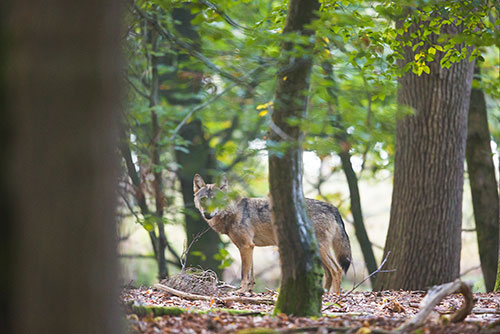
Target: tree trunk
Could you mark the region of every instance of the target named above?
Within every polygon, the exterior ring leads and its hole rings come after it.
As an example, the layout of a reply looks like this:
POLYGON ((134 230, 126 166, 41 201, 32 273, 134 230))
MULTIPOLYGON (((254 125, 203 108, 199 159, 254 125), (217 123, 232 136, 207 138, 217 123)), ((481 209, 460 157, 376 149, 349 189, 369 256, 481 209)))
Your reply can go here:
POLYGON ((63 0, 40 2, 17 0, 11 2, 8 87, 9 106, 7 112, 12 124, 12 152, 6 160, 10 173, 1 177, 9 181, 13 218, 15 222, 15 255, 16 263, 13 296, 13 331, 17 333, 121 333, 118 300, 118 267, 115 217, 118 168, 116 153, 116 144, 122 74, 121 59, 122 17, 120 1, 100 1, 70 2, 63 0))
MULTIPOLYGON (((499 198, 490 142, 491 140, 488 125, 486 102, 482 89, 473 88, 471 94, 468 121, 468 128, 466 152, 466 157, 470 182, 479 251, 483 275, 487 291, 493 291, 496 277, 498 258, 499 220, 499 198)), ((480 67, 476 65, 475 70, 476 74, 480 74, 480 67)))
MULTIPOLYGON (((207 181, 212 182, 213 171, 217 168, 213 150, 206 139, 201 121, 195 120, 181 127, 179 134, 184 140, 189 141, 188 152, 176 151, 176 159, 181 168, 178 173, 185 210, 185 228, 188 246, 192 242, 193 238, 206 230, 208 226, 195 208, 193 200, 193 177, 197 173, 203 176, 207 181)), ((165 64, 173 63, 181 65, 173 75, 165 75, 162 79, 171 83, 166 90, 161 91, 171 104, 187 106, 193 106, 201 102, 197 94, 201 87, 202 72, 189 68, 184 68, 181 64, 192 61, 189 55, 182 53, 177 53, 175 61, 168 55, 163 58, 165 64)), ((220 237, 215 231, 209 230, 197 242, 193 244, 187 258, 187 265, 214 270, 218 275, 222 273, 218 267, 221 263, 213 257, 218 253, 221 242, 220 237)), ((172 17, 175 21, 175 28, 181 36, 190 39, 191 43, 196 49, 200 49, 200 38, 196 30, 190 22, 194 17, 189 8, 175 8, 172 12, 172 17)))
MULTIPOLYGON (((307 94, 312 64, 312 45, 301 45, 310 52, 309 56, 292 57, 294 42, 285 42, 282 47, 282 52, 288 61, 281 64, 275 96, 275 102, 270 133, 270 139, 275 142, 285 144, 286 149, 285 153, 269 151, 269 176, 272 220, 277 233, 281 264, 281 275, 280 291, 275 308, 275 313, 293 314, 297 316, 320 316, 322 291, 321 284, 321 264, 318 244, 310 221, 306 213, 302 184, 303 163, 302 158, 302 146, 303 135, 299 128, 288 123, 289 117, 304 118, 307 110, 307 94)), ((315 19, 314 11, 319 9, 319 1, 297 0, 290 0, 287 17, 283 35, 293 32, 312 37, 314 32, 304 27, 315 19)))
MULTIPOLYGON (((366 230, 363 217, 357 176, 352 166, 351 159, 350 161, 351 156, 348 150, 346 150, 339 153, 341 160, 342 167, 348 183, 350 194, 351 212, 352 212, 356 236, 360 245, 367 269, 370 274, 376 271, 378 267, 376 262, 371 243, 366 230)), ((370 277, 371 286, 375 285, 376 275, 370 277)))
MULTIPOLYGON (((185 207, 185 227, 188 246, 195 236, 208 228, 208 224, 204 221, 194 206, 193 183, 193 178, 196 173, 200 174, 206 181, 212 183, 213 179, 212 174, 215 169, 215 164, 214 153, 209 144, 204 137, 201 121, 195 120, 181 127, 180 134, 185 140, 191 141, 188 154, 182 151, 176 151, 176 157, 177 161, 182 167, 178 172, 181 185, 181 190, 185 207)), ((213 257, 218 251, 221 241, 219 235, 214 231, 210 229, 192 246, 187 258, 187 264, 193 266, 200 266, 206 269, 210 269, 220 274, 220 262, 213 257), (202 253, 204 257, 200 256, 202 253)))
MULTIPOLYGON (((12 333, 12 318, 14 314, 12 307, 12 303, 15 297, 12 291, 14 279, 14 265, 15 261, 13 253, 15 230, 16 225, 12 216, 12 200, 9 192, 8 179, 9 181, 7 164, 3 162, 0 166, 0 217, 2 217, 2 232, 0 235, 0 268, 2 268, 2 273, 0 276, 0 333, 12 333)), ((6 112, 6 85, 7 83, 5 71, 7 70, 6 60, 7 50, 7 40, 5 34, 5 12, 6 6, 5 1, 0 3, 0 111, 1 120, 0 123, 0 153, 5 161, 10 161, 10 156, 9 145, 12 141, 11 132, 11 121, 6 112)))
MULTIPOLYGON (((394 273, 378 275, 375 289, 423 289, 433 285, 451 281, 459 276, 460 266, 462 203, 467 116, 474 63, 466 61, 451 65, 450 69, 440 68, 441 52, 437 52, 435 61, 429 63, 430 73, 419 76, 407 72, 399 81, 398 102, 402 108, 409 106, 414 110, 414 114, 398 119, 396 127, 396 145, 394 183, 389 229, 384 252, 392 251, 385 268, 396 269, 394 273)), ((413 51, 408 46, 404 53, 404 60, 399 62, 400 67, 414 59, 419 50, 413 51)), ((454 25, 442 26, 442 33, 454 35, 458 31, 454 25)), ((415 23, 409 29, 408 34, 413 33, 416 29, 415 23)), ((431 42, 437 43, 437 36, 430 35, 431 42)), ((397 26, 403 26, 401 20, 397 26)))
MULTIPOLYGON (((327 77, 334 85, 327 88, 328 94, 334 99, 335 110, 337 110, 337 119, 331 123, 341 131, 334 138, 340 142, 340 148, 338 154, 341 160, 341 165, 347 180, 350 194, 351 211, 353 218, 356 236, 360 245, 367 269, 369 273, 375 272, 378 268, 370 240, 365 227, 362 210, 357 176, 353 168, 351 161, 351 156, 349 152, 350 146, 348 139, 349 136, 342 124, 340 112, 338 111, 339 107, 338 98, 336 91, 337 89, 332 64, 328 62, 323 62, 322 67, 327 77)), ((375 285, 376 274, 370 277, 371 286, 375 285)), ((330 111, 333 112, 334 108, 330 105, 330 111)))

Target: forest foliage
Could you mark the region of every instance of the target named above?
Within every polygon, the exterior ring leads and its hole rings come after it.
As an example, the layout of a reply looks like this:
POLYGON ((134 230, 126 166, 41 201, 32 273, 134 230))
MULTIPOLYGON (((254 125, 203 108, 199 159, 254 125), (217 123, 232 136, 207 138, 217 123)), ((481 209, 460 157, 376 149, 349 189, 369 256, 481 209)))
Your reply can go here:
MULTIPOLYGON (((278 73, 280 62, 289 56, 280 52, 280 45, 288 40, 296 42, 290 56, 310 56, 314 63, 308 95, 309 105, 307 119, 288 119, 290 125, 298 125, 305 134, 304 149, 317 155, 321 162, 345 153, 348 161, 359 161, 354 170, 358 179, 374 179, 383 171, 392 172, 395 147, 394 134, 397 120, 413 111, 397 105, 397 78, 406 72, 427 76, 436 53, 444 53, 440 65, 444 68, 465 59, 476 59, 482 68, 482 80, 473 82, 487 94, 492 141, 499 142, 500 126, 498 55, 500 15, 499 5, 493 1, 424 1, 369 1, 357 0, 323 1, 312 28, 316 31, 312 52, 300 46, 308 43, 303 35, 282 34, 288 6, 286 1, 251 1, 245 0, 197 1, 129 0, 126 18, 127 96, 122 137, 123 176, 120 185, 123 217, 130 217, 143 226, 152 243, 152 252, 157 261, 164 261, 164 272, 159 266, 159 277, 165 276, 170 268, 177 267, 182 254, 171 246, 172 237, 166 234, 165 225, 174 224, 183 225, 188 215, 197 216, 197 212, 182 201, 180 174, 198 168, 217 180, 225 173, 232 181, 234 192, 251 196, 265 196, 267 191, 267 170, 261 159, 268 152, 279 155, 287 149, 286 144, 274 142, 268 138, 277 75, 286 80, 286 73, 278 73), (454 36, 440 35, 440 26, 448 24, 463 25, 462 33, 454 36), (404 46, 419 51, 412 62, 399 66, 404 46), (197 140, 206 143, 207 159, 198 161, 200 154, 192 150, 197 140), (200 137, 188 138, 182 131, 197 121, 201 126, 191 131, 199 131, 200 137), (181 153, 193 161, 194 168, 178 160, 181 153), (431 34, 439 35, 438 42, 423 46, 431 34), (412 24, 419 28, 410 37, 405 33, 412 24), (410 14, 401 27, 394 23, 410 14), (455 47, 465 42, 463 49, 455 47)), ((347 195, 325 191, 322 186, 331 176, 346 167, 339 164, 327 173, 323 172, 314 183, 318 198, 337 204, 347 195)), ((222 268, 230 262, 222 241, 215 256, 222 268)), ((344 202, 340 207, 342 214, 348 217, 350 206, 344 202)), ((207 256, 202 250, 194 254, 201 259, 207 256)))

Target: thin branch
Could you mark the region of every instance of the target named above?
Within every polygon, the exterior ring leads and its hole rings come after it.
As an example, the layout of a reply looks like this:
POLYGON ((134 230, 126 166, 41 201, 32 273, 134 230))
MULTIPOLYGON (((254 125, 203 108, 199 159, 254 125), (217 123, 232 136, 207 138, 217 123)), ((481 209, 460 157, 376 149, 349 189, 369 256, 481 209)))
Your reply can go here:
POLYGON ((251 33, 251 29, 250 29, 239 24, 232 19, 226 14, 215 4, 207 0, 199 0, 199 2, 212 9, 213 10, 223 18, 227 23, 236 28, 241 30, 246 33, 251 33))
POLYGON ((193 294, 177 290, 167 286, 163 284, 155 284, 154 287, 159 290, 163 291, 182 298, 194 300, 214 301, 218 301, 225 304, 229 302, 236 302, 254 304, 267 304, 272 305, 276 302, 272 299, 265 298, 245 297, 240 296, 220 297, 216 297, 208 296, 193 294))
POLYGON ((379 273, 395 272, 396 270, 395 269, 389 270, 381 270, 383 266, 384 266, 391 252, 392 251, 388 251, 386 255, 386 256, 377 269, 358 283, 350 290, 344 294, 339 297, 335 302, 338 302, 344 299, 354 291, 361 285, 366 281, 376 274, 379 273))
POLYGON ((211 227, 207 227, 206 229, 200 232, 193 236, 193 238, 190 244, 186 247, 185 248, 179 260, 181 264, 181 271, 184 272, 185 270, 186 265, 187 261, 187 255, 188 255, 191 248, 201 237, 211 229, 211 227))
POLYGON ((157 20, 153 18, 142 10, 137 4, 135 0, 130 0, 136 11, 142 18, 151 23, 161 36, 177 45, 178 46, 188 51, 190 55, 196 58, 205 64, 209 68, 217 73, 223 77, 230 80, 235 83, 242 86, 248 86, 248 83, 223 70, 213 63, 206 57, 202 53, 198 51, 192 46, 190 44, 183 41, 178 38, 173 34, 162 26, 157 20))
POLYGON ((230 90, 238 84, 234 83, 233 83, 227 87, 221 92, 216 95, 213 96, 209 99, 203 103, 191 109, 181 122, 176 127, 171 135, 168 139, 168 141, 171 141, 186 122, 191 118, 194 113, 204 108, 219 98, 230 90))
POLYGON ((150 99, 150 96, 144 92, 139 89, 130 79, 128 76, 125 76, 126 81, 129 83, 129 84, 139 95, 148 100, 150 99))

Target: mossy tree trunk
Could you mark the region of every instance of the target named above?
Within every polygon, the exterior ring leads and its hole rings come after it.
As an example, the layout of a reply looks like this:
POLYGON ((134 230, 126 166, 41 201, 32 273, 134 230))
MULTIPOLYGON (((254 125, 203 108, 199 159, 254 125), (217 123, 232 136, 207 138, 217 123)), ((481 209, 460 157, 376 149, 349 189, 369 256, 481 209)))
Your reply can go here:
MULTIPOLYGON (((384 253, 392 252, 386 264, 386 269, 397 269, 395 273, 379 274, 374 289, 423 289, 433 285, 451 281, 458 277, 460 270, 462 207, 465 149, 467 130, 467 117, 474 64, 466 60, 451 65, 450 69, 440 68, 441 52, 437 52, 434 61, 428 64, 430 68, 430 74, 423 73, 421 76, 408 72, 399 79, 398 102, 401 106, 408 106, 415 112, 398 120, 396 126, 396 144, 394 174, 394 183, 389 228, 384 253)), ((400 67, 414 60, 419 48, 414 51, 406 46, 403 60, 399 61, 400 67)), ((442 25, 441 33, 453 35, 457 34, 458 28, 453 25, 442 25)), ((428 35, 431 43, 437 43, 438 35, 428 35)), ((414 23, 408 30, 408 35, 416 31, 417 27, 414 23)), ((399 20, 398 27, 402 26, 403 22, 399 20)))
MULTIPOLYGON (((484 93, 481 89, 473 88, 471 94, 468 121, 468 128, 466 152, 466 158, 470 183, 477 238, 482 271, 487 291, 492 291, 495 283, 497 269, 499 244, 499 198, 490 142, 491 140, 488 125, 486 102, 484 93)), ((480 68, 476 64, 475 69, 476 74, 480 74, 480 68)))
MULTIPOLYGON (((271 150, 269 154, 269 176, 272 220, 277 232, 281 263, 281 275, 280 291, 274 313, 292 314, 298 316, 320 316, 322 297, 321 277, 322 279, 321 261, 319 255, 319 247, 310 221, 306 213, 302 184, 303 163, 302 158, 302 147, 303 134, 298 126, 291 126, 288 121, 291 117, 301 119, 305 117, 307 108, 307 96, 312 64, 312 45, 301 45, 306 51, 296 52, 294 42, 287 42, 282 45, 283 62, 277 80, 277 84, 270 136, 271 141, 281 144, 284 151, 278 152, 271 150)), ((319 9, 319 2, 306 0, 290 0, 286 22, 283 34, 296 33, 306 36, 312 36, 315 32, 306 28, 315 18, 314 12, 319 9)))
POLYGON ((10 2, 11 10, 9 14, 8 101, 7 116, 10 120, 12 139, 9 143, 9 157, 3 161, 9 173, 0 176, 8 182, 15 236, 13 257, 16 261, 14 286, 11 291, 14 306, 12 314, 12 332, 36 334, 41 333, 121 333, 118 300, 118 275, 116 219, 116 193, 119 167, 116 154, 117 124, 122 95, 120 91, 123 71, 121 64, 122 16, 120 0, 78 2, 62 0, 39 2, 17 0, 10 2))

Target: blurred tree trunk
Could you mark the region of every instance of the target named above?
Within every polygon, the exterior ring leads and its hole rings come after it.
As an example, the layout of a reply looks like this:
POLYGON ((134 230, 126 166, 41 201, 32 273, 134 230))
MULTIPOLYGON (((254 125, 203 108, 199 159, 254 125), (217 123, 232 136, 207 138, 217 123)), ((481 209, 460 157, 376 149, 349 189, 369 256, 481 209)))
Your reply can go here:
MULTIPOLYGON (((495 170, 492 158, 491 141, 488 125, 486 101, 483 91, 477 88, 473 88, 471 94, 468 121, 468 128, 466 152, 466 157, 472 197, 476 229, 481 266, 487 291, 493 291, 496 277, 498 259, 499 225, 499 200, 495 170)), ((480 76, 480 68, 476 64, 474 72, 480 76)))
MULTIPOLYGON (((15 230, 15 223, 12 216, 12 202, 8 184, 8 170, 6 163, 0 164, 0 217, 2 217, 2 233, 0 233, 0 268, 2 268, 2 273, 0 276, 0 333, 12 333, 12 318, 13 316, 12 303, 14 299, 13 288, 14 276, 13 268, 15 260, 13 253, 15 230)), ((5 32, 6 24, 5 20, 6 2, 4 1, 0 3, 0 112, 1 119, 0 124, 0 153, 5 161, 10 161, 11 153, 9 149, 9 145, 12 141, 11 132, 10 130, 12 126, 9 114, 5 112, 6 108, 6 69, 7 41, 5 32)))
MULTIPOLYGON (((208 182, 212 182, 212 177, 216 167, 214 153, 205 137, 202 123, 198 120, 194 120, 184 125, 179 131, 179 135, 190 143, 187 148, 188 152, 176 150, 176 160, 181 167, 178 173, 185 210, 185 228, 188 246, 192 242, 193 238, 206 230, 208 226, 195 208, 193 200, 193 177, 197 173, 203 176, 208 182)), ((202 72, 192 67, 186 67, 182 64, 192 60, 189 55, 177 52, 175 61, 170 54, 162 58, 165 64, 181 64, 172 75, 163 75, 162 81, 171 83, 162 92, 169 102, 173 104, 187 106, 194 106, 202 102, 197 95, 202 85, 202 72)), ((214 231, 210 229, 197 242, 193 244, 188 255, 187 264, 195 267, 199 266, 215 271, 218 275, 222 272, 218 267, 220 262, 213 257, 218 252, 221 241, 219 235, 214 231)), ((194 17, 189 8, 173 8, 172 14, 175 24, 175 29, 181 36, 190 40, 192 45, 197 49, 201 48, 199 35, 191 22, 194 17)))
MULTIPOLYGON (((467 119, 474 62, 463 61, 453 65, 448 69, 440 68, 441 52, 437 52, 435 61, 429 64, 430 74, 423 73, 421 76, 408 72, 399 79, 398 102, 402 108, 411 107, 415 113, 398 119, 396 127, 396 147, 394 173, 394 183, 389 228, 384 253, 392 251, 386 265, 387 269, 397 269, 394 273, 378 275, 375 289, 423 289, 433 285, 451 281, 459 276, 461 243, 462 203, 465 149, 467 130, 467 119)), ((413 60, 420 49, 414 51, 406 46, 403 60, 399 61, 401 67, 413 60)), ((441 29, 444 34, 456 35, 458 28, 452 25, 444 25, 441 29)), ((408 29, 407 36, 416 31, 417 27, 415 23, 408 29)), ((437 36, 429 35, 431 43, 437 43, 437 36)), ((397 25, 401 27, 404 21, 399 21, 397 25)))
MULTIPOLYGON (((302 158, 302 148, 303 134, 298 126, 291 126, 288 121, 291 116, 300 119, 305 117, 307 109, 307 95, 312 65, 312 45, 301 45, 305 50, 309 50, 311 54, 297 56, 293 42, 285 42, 282 46, 282 54, 285 59, 278 74, 274 108, 270 132, 270 140, 285 145, 285 152, 269 152, 269 175, 272 221, 276 228, 281 262, 281 275, 280 291, 274 313, 284 313, 299 316, 317 316, 321 314, 322 291, 321 282, 322 272, 318 245, 312 226, 306 212, 302 184, 303 163, 302 158)), ((305 28, 315 19, 315 11, 319 9, 319 1, 297 0, 290 0, 286 22, 283 34, 294 32, 307 36, 314 36, 314 31, 305 28)))
POLYGON ((76 2, 57 0, 42 2, 18 0, 12 2, 9 24, 10 46, 8 68, 8 107, 6 117, 12 126, 12 153, 5 162, 10 171, 1 175, 3 182, 9 181, 12 216, 15 221, 15 287, 12 291, 13 312, 13 330, 17 333, 121 333, 118 302, 118 271, 115 215, 118 166, 116 156, 116 142, 122 72, 121 63, 121 2, 117 0, 76 2))

